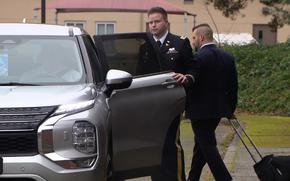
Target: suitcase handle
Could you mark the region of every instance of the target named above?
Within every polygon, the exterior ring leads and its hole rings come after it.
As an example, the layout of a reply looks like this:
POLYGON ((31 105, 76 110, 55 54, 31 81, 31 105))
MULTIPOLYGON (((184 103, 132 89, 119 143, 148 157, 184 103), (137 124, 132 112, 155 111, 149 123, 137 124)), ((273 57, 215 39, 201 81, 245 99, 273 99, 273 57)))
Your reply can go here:
POLYGON ((253 154, 250 150, 249 148, 243 139, 241 135, 241 134, 238 129, 235 125, 234 122, 236 122, 241 130, 245 135, 250 142, 250 143, 254 148, 258 154, 261 159, 264 157, 262 155, 255 144, 251 138, 247 133, 243 127, 238 119, 228 119, 236 133, 242 142, 248 152, 252 158, 255 163, 259 162, 255 159, 255 158, 253 154))

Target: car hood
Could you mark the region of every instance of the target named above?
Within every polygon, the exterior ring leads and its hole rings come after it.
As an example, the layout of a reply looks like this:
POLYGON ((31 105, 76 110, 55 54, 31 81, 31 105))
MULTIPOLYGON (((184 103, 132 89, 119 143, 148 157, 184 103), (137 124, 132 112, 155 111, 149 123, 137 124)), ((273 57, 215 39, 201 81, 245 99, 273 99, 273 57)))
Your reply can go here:
POLYGON ((96 95, 96 87, 92 84, 86 84, 82 85, 48 86, 0 86, 0 108, 11 107, 34 107, 51 106, 76 103, 79 102, 93 99, 96 95))

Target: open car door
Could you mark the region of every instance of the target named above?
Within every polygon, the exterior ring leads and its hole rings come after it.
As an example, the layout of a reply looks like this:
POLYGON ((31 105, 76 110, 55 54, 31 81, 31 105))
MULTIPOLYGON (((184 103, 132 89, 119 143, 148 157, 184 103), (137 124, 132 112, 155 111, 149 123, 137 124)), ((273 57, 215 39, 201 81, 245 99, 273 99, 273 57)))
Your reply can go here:
POLYGON ((114 175, 120 178, 130 178, 150 175, 160 167, 163 148, 167 132, 174 118, 183 112, 185 104, 185 93, 184 88, 175 81, 172 77, 174 73, 170 72, 161 72, 160 60, 156 52, 156 48, 146 33, 132 33, 128 34, 119 34, 94 36, 94 41, 99 52, 108 65, 109 69, 118 69, 126 71, 133 75, 133 81, 130 88, 114 91, 108 100, 110 111, 110 116, 109 120, 112 127, 112 166, 114 175))

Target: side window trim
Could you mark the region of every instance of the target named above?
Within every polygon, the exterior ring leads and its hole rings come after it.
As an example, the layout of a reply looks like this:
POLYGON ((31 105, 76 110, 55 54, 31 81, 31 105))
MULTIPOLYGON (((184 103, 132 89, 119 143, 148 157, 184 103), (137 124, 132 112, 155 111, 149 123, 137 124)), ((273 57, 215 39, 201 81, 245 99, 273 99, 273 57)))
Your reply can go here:
POLYGON ((89 57, 88 57, 90 62, 89 62, 91 66, 91 70, 93 74, 95 83, 97 83, 101 82, 105 80, 105 72, 104 67, 101 65, 99 57, 94 44, 89 35, 83 35, 83 38, 86 50, 88 53, 89 57))

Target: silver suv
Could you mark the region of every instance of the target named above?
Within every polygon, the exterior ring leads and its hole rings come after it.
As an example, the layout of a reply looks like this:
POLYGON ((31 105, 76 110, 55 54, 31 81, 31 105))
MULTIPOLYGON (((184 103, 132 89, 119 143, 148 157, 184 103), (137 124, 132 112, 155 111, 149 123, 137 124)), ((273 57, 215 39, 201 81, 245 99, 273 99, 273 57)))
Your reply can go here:
POLYGON ((184 109, 185 95, 183 87, 177 84, 172 78, 172 72, 162 72, 162 63, 154 46, 149 40, 146 33, 117 34, 104 36, 94 36, 94 42, 86 32, 78 28, 53 25, 25 24, 0 24, 0 180, 43 181, 100 181, 139 177, 149 175, 158 169, 160 165, 163 146, 166 134, 171 122, 184 109), (145 45, 150 48, 147 54, 148 62, 140 67, 139 58, 140 47, 145 45))

